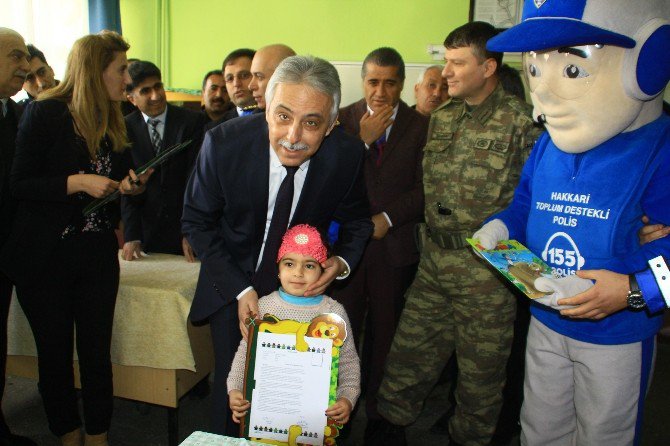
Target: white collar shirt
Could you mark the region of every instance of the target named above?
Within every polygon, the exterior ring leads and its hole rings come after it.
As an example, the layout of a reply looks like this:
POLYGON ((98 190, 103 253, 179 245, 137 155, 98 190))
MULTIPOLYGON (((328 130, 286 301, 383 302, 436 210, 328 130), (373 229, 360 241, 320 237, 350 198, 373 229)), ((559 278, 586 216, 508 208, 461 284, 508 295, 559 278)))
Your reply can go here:
POLYGON ((156 119, 160 121, 156 126, 157 131, 163 141, 164 138, 165 124, 167 113, 168 108, 166 107, 164 111, 160 114, 154 117, 153 118, 143 113, 142 114, 144 120, 147 124, 148 129, 149 127, 149 132, 151 132, 151 127, 148 121, 151 119, 156 119))
MULTIPOLYGON (((263 243, 256 267, 258 267, 262 259, 265 243, 274 211, 275 201, 281 184, 287 174, 286 169, 281 163, 275 151, 270 144, 269 149, 270 164, 269 173, 268 200, 265 229, 263 239, 263 243)), ((304 185, 310 162, 309 158, 299 166, 294 177, 294 192, 289 221, 292 219, 304 185)))

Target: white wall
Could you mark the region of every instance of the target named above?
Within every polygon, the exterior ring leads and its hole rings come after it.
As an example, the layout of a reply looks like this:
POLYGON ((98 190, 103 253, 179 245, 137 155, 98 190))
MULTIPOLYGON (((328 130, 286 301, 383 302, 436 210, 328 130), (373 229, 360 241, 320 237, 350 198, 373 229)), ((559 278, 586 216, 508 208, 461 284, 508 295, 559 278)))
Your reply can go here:
MULTIPOLYGON (((44 0, 0 0, 0 26, 13 29, 22 35, 27 43, 32 43, 43 52, 57 79, 62 78, 66 65, 67 57, 75 40, 84 35, 88 34, 88 5, 87 0, 70 0, 66 1, 44 0)), ((20 99, 24 97, 26 93, 22 90, 14 97, 20 99)))

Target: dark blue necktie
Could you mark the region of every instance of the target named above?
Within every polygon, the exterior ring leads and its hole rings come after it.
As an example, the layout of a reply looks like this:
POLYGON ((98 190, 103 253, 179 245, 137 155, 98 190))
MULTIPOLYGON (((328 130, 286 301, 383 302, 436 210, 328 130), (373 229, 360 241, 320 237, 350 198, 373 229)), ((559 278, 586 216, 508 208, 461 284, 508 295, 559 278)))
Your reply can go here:
POLYGON ((277 276, 278 270, 276 260, 283 236, 288 227, 294 192, 294 176, 298 168, 293 166, 285 166, 287 174, 280 186, 276 197, 273 214, 266 239, 261 262, 252 280, 253 287, 260 297, 264 296, 277 289, 277 285, 278 281, 277 276))

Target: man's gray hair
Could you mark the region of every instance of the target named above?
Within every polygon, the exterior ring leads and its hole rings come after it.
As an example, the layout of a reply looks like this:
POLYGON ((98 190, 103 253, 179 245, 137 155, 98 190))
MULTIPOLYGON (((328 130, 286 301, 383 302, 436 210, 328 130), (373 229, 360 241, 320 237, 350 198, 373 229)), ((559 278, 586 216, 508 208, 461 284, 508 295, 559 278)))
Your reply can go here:
POLYGON ((426 73, 430 70, 436 69, 440 72, 442 72, 443 68, 441 65, 434 65, 427 67, 423 70, 420 73, 417 79, 416 83, 417 85, 422 83, 424 79, 426 73))
POLYGON ((277 84, 303 84, 329 96, 332 98, 332 105, 330 113, 330 126, 334 123, 338 114, 341 97, 341 85, 338 73, 334 66, 326 60, 311 56, 302 56, 298 55, 289 57, 283 60, 275 70, 268 84, 265 95, 267 107, 270 107, 276 88, 277 84))

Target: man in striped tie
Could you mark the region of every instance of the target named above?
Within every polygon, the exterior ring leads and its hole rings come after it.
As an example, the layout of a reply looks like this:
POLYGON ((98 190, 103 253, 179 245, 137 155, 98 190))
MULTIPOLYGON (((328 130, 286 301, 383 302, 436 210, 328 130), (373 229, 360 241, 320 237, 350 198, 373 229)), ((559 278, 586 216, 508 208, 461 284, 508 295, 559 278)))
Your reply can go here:
POLYGON ((149 181, 145 192, 137 196, 123 198, 121 202, 124 234, 123 258, 129 261, 141 258, 141 251, 184 255, 187 261, 194 261, 193 251, 181 232, 180 222, 185 186, 201 143, 205 118, 203 114, 167 104, 160 70, 153 63, 146 61, 137 61, 128 68, 133 83, 128 86, 128 99, 139 109, 126 117, 126 125, 135 167, 142 166, 162 151, 178 143, 189 140, 193 141, 187 149, 157 168, 149 181))

